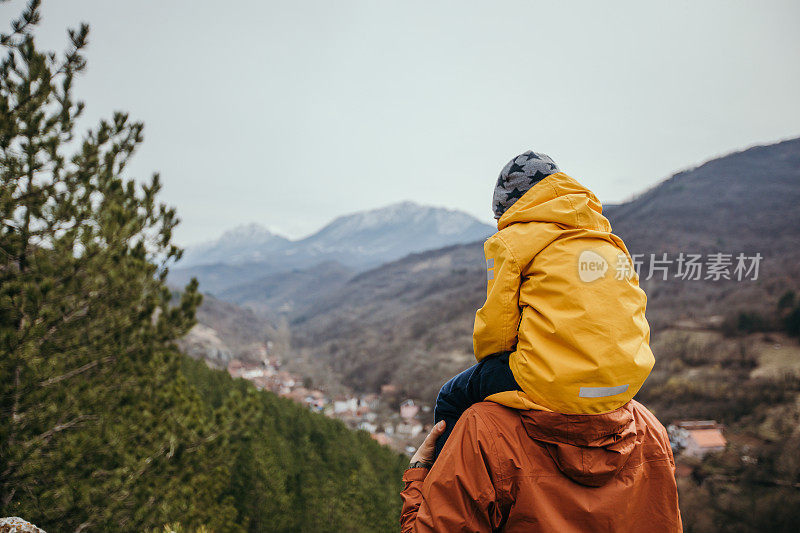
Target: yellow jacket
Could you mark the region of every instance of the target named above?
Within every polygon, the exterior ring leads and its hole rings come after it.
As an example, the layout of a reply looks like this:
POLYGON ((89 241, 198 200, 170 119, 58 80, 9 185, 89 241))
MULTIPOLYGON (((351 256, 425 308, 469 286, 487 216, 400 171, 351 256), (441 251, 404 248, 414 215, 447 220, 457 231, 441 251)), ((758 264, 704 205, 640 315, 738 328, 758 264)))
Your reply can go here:
POLYGON ((571 177, 560 172, 549 176, 530 189, 505 212, 498 222, 498 231, 484 245, 488 278, 486 303, 476 313, 473 338, 476 359, 511 350, 510 367, 522 391, 498 393, 486 399, 514 408, 548 410, 567 414, 604 413, 621 407, 637 393, 655 362, 649 346, 649 326, 645 318, 646 296, 639 286, 627 248, 620 238, 614 235, 595 195, 571 177))

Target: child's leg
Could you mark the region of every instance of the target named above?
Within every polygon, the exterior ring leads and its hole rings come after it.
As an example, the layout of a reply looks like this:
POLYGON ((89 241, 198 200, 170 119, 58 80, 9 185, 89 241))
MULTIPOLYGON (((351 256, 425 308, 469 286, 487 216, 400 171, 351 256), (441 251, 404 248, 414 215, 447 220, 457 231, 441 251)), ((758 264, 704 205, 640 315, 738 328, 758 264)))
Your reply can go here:
POLYGON ((434 422, 437 423, 441 420, 445 420, 446 426, 444 433, 437 439, 434 458, 438 457, 440 452, 461 414, 472 405, 482 401, 487 397, 495 393, 512 390, 520 390, 509 367, 509 351, 501 354, 487 357, 450 380, 443 386, 438 395, 434 409, 434 422))

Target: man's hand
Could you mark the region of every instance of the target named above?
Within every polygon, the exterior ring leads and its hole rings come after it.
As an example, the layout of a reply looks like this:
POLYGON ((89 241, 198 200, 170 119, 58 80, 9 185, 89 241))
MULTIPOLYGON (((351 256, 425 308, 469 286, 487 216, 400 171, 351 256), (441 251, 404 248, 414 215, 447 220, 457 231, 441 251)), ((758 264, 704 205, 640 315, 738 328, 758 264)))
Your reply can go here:
POLYGON ((446 423, 443 420, 436 424, 419 447, 411 459, 411 463, 420 462, 429 464, 433 464, 435 445, 436 441, 438 438, 444 431, 446 423))

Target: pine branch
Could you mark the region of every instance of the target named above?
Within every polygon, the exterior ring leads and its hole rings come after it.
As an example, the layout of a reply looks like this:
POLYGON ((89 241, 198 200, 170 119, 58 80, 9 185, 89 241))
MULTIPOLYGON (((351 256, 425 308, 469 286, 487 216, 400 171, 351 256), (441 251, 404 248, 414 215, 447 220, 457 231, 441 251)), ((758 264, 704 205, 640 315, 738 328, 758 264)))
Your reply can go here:
POLYGON ((40 387, 46 387, 73 377, 91 369, 100 364, 112 361, 116 358, 113 356, 108 356, 101 359, 93 361, 62 375, 50 378, 39 383, 40 387))
POLYGON ((56 434, 76 426, 86 420, 91 420, 99 418, 95 415, 88 415, 82 414, 63 424, 58 424, 47 431, 35 437, 23 445, 26 450, 39 442, 47 442, 56 434))

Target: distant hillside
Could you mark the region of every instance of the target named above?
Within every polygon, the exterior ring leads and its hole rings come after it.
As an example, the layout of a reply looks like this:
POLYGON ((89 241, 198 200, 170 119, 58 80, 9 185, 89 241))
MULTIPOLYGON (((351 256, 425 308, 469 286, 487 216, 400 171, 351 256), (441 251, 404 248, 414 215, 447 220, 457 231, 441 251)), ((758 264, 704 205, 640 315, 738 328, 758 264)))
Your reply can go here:
POLYGON ((759 280, 746 282, 662 281, 656 278, 642 283, 648 295, 651 318, 657 324, 667 324, 682 316, 702 318, 711 314, 723 314, 742 307, 764 310, 775 303, 786 287, 797 287, 800 276, 800 170, 800 138, 774 144, 755 147, 719 158, 677 174, 633 200, 614 208, 609 215, 614 231, 624 239, 633 254, 669 253, 668 258, 675 260, 678 253, 744 253, 749 256, 761 253, 759 280))
POLYGON ((366 265, 381 263, 404 256, 409 253, 444 247, 448 245, 469 242, 486 237, 495 231, 494 227, 482 223, 472 216, 460 211, 419 205, 412 202, 403 202, 379 209, 357 213, 337 218, 318 232, 298 242, 298 246, 321 255, 326 254, 342 255, 339 262, 362 271, 366 265))
POLYGON ((293 349, 311 356, 321 364, 328 364, 336 374, 343 376, 347 385, 366 391, 374 390, 384 383, 398 384, 416 397, 432 399, 444 378, 472 363, 472 317, 484 298, 485 268, 483 264, 482 243, 471 243, 412 255, 356 276, 329 293, 300 315, 292 315, 293 349))
POLYGON ((771 255, 789 251, 800 243, 800 211, 797 207, 800 196, 800 138, 774 144, 755 147, 712 160, 695 168, 680 172, 633 200, 612 209, 612 220, 615 230, 623 236, 630 247, 639 251, 726 250, 756 251, 771 255))
POLYGON ((310 306, 314 306, 329 294, 344 286, 356 271, 336 262, 326 262, 304 269, 296 269, 286 272, 276 272, 245 283, 239 284, 220 291, 218 298, 245 306, 256 311, 262 316, 274 320, 283 315, 301 313, 310 306))
POLYGON ((278 321, 270 321, 249 309, 206 295, 196 314, 197 323, 186 336, 179 340, 179 344, 183 352, 197 359, 204 359, 218 368, 225 368, 232 358, 257 361, 263 360, 265 356, 264 352, 269 344, 275 352, 283 352, 288 345, 288 334, 278 321))
POLYGON ((284 237, 274 234, 260 225, 254 223, 235 228, 226 232, 216 240, 187 248, 181 262, 181 266, 187 266, 217 264, 224 264, 233 265, 266 260, 274 253, 284 249, 291 245, 291 241, 284 237))
POLYGON ((170 273, 170 284, 181 287, 193 276, 201 281, 201 290, 217 294, 234 287, 249 284, 270 274, 308 268, 318 264, 335 262, 357 271, 362 271, 416 252, 483 239, 493 232, 494 228, 463 212, 435 207, 421 206, 412 202, 403 202, 382 208, 339 217, 314 234, 298 241, 291 241, 275 235, 255 224, 230 231, 215 241, 187 249, 184 260, 170 273))

